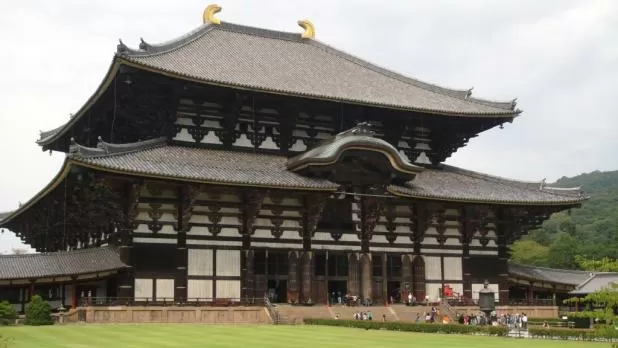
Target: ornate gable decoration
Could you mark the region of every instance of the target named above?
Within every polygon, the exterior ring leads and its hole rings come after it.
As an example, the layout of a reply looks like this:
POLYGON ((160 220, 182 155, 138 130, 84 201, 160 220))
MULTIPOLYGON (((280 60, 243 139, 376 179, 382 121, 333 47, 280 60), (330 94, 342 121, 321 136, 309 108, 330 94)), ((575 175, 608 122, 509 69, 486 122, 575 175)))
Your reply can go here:
POLYGON ((287 169, 304 175, 325 178, 338 183, 359 186, 388 185, 392 183, 403 183, 414 179, 415 175, 423 170, 423 168, 412 164, 402 157, 396 148, 384 140, 374 137, 374 133, 371 129, 371 124, 365 122, 359 124, 355 127, 340 133, 334 137, 319 144, 312 149, 288 160, 287 169))

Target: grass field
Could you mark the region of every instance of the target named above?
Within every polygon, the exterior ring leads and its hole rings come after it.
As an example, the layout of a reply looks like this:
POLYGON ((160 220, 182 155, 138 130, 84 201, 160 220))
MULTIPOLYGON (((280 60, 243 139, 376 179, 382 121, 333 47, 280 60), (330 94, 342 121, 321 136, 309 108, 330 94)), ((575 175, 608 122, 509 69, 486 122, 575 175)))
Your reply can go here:
POLYGON ((609 347, 609 343, 593 343, 558 341, 530 340, 490 337, 428 334, 382 331, 367 331, 359 329, 328 327, 304 326, 240 326, 172 324, 164 324, 130 325, 83 325, 36 327, 0 327, 0 335, 14 338, 10 348, 57 348, 61 347, 72 348, 127 347, 141 348, 170 347, 231 347, 268 348, 317 347, 323 348, 338 347, 407 347, 492 348, 511 348, 520 347, 533 348, 576 347, 580 348, 609 347))

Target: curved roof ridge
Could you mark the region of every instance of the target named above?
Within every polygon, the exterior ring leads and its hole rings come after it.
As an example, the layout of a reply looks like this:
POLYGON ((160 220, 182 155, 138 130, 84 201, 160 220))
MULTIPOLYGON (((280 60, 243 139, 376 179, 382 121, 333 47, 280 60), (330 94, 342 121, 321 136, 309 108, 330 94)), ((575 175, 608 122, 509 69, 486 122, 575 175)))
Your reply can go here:
POLYGON ((449 167, 447 169, 456 171, 463 175, 471 176, 485 180, 489 180, 501 184, 508 185, 524 189, 535 191, 540 191, 560 196, 573 197, 583 197, 581 198, 589 197, 584 195, 580 188, 556 188, 544 186, 545 179, 538 182, 530 181, 526 181, 497 176, 478 172, 448 165, 443 165, 443 167, 449 167))
POLYGON ((172 39, 155 44, 149 43, 142 38, 140 38, 140 44, 138 49, 129 47, 120 40, 118 45, 116 54, 123 56, 144 56, 160 54, 174 50, 183 47, 183 46, 196 40, 217 26, 210 23, 205 23, 187 33, 172 39))
POLYGON ((89 147, 78 144, 73 138, 69 150, 69 157, 98 157, 118 155, 139 151, 166 144, 166 137, 162 137, 130 143, 110 143, 103 141, 101 137, 99 137, 97 147, 89 147))
POLYGON ((457 172, 461 174, 470 176, 482 179, 490 180, 498 183, 509 184, 514 185, 521 188, 539 188, 543 181, 528 181, 515 179, 494 175, 492 175, 475 171, 458 167, 445 164, 442 164, 441 167, 448 170, 457 172))

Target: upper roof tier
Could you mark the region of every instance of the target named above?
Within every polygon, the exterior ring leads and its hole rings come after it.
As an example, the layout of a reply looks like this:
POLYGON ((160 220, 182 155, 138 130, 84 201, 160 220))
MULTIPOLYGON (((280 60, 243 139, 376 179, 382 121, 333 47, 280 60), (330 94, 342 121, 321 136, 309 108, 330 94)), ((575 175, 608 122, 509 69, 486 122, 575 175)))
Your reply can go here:
POLYGON ((132 49, 120 42, 117 55, 130 62, 142 67, 204 82, 274 93, 431 113, 459 116, 503 116, 512 117, 521 111, 515 109, 516 101, 496 102, 471 98, 471 89, 457 90, 440 87, 390 71, 313 39, 303 38, 302 34, 268 30, 222 22, 218 24, 207 23, 186 35, 166 43, 155 45, 142 41, 139 49, 132 49))
MULTIPOLYGON (((515 99, 504 102, 498 102, 473 98, 471 89, 459 90, 441 87, 396 73, 329 46, 316 40, 306 32, 302 34, 269 30, 216 21, 205 20, 205 24, 178 38, 162 44, 150 44, 143 40, 138 48, 133 49, 120 42, 110 69, 98 89, 79 111, 63 126, 41 133, 38 143, 44 146, 51 144, 78 122, 111 85, 124 66, 196 83, 295 97, 449 116, 501 119, 510 121, 521 112, 516 106, 515 99)), ((303 27, 315 31, 308 21, 300 21, 303 27)))

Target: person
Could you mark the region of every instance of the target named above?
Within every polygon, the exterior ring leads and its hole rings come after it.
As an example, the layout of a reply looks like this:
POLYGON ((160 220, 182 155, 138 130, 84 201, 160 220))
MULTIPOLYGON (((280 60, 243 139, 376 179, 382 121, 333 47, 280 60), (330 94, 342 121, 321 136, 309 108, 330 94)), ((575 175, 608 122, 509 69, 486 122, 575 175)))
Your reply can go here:
POLYGON ((544 321, 543 324, 543 328, 549 328, 548 322, 546 321, 544 321))
POLYGON ((370 310, 369 312, 368 310, 367 315, 367 320, 372 320, 373 318, 373 316, 370 310))
POLYGON ((385 322, 386 322, 386 314, 383 314, 382 317, 382 321, 385 322))

